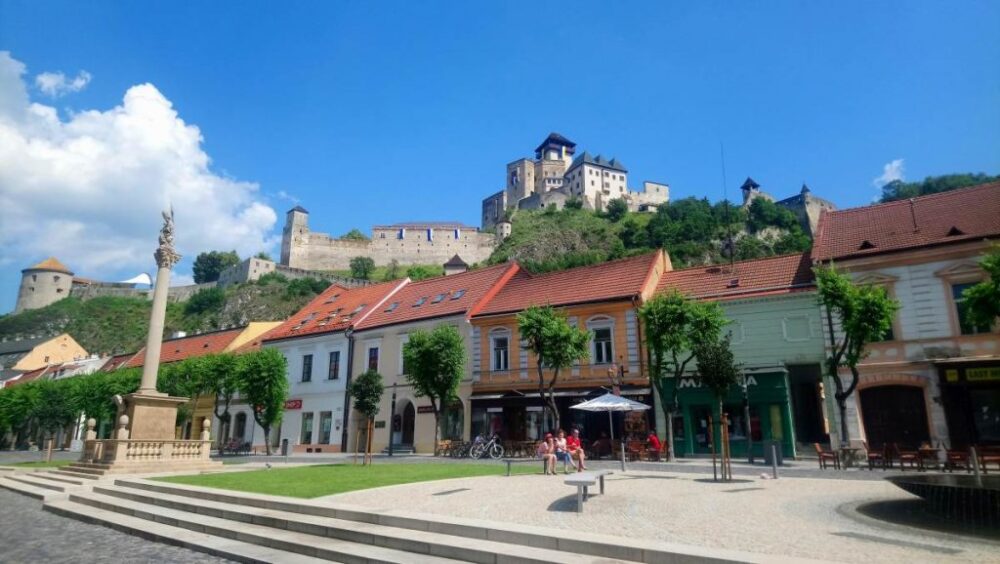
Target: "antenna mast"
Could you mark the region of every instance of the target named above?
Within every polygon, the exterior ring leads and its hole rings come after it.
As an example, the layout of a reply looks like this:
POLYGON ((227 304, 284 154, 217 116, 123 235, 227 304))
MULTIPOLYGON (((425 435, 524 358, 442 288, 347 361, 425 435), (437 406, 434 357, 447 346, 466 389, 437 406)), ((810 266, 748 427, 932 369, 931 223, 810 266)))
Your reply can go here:
POLYGON ((735 247, 733 239, 732 224, 729 211, 728 188, 726 173, 724 147, 723 143, 720 139, 720 155, 722 178, 725 216, 727 236, 727 240, 726 244, 729 252, 730 266, 730 273, 734 272, 735 252, 735 247))

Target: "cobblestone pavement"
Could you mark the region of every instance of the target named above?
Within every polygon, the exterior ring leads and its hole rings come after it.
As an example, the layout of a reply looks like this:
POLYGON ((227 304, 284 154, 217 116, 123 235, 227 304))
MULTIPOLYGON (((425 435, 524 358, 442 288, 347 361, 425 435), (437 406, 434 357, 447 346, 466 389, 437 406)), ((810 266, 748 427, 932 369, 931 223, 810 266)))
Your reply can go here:
POLYGON ((152 542, 101 526, 89 524, 43 511, 41 501, 0 489, 0 562, 7 564, 36 563, 43 562, 47 564, 64 563, 150 563, 205 564, 224 563, 229 561, 183 548, 152 542))
POLYGON ((1000 562, 1000 542, 891 525, 860 517, 850 508, 859 502, 882 500, 898 503, 916 499, 884 480, 805 479, 784 477, 777 480, 737 476, 733 483, 713 483, 710 466, 707 474, 636 471, 608 477, 606 494, 593 496, 586 503, 583 514, 575 513, 575 489, 563 484, 564 476, 524 475, 457 479, 377 488, 325 497, 320 501, 386 510, 392 509, 567 529, 568 537, 585 539, 588 532, 670 541, 689 545, 847 562, 1000 562))

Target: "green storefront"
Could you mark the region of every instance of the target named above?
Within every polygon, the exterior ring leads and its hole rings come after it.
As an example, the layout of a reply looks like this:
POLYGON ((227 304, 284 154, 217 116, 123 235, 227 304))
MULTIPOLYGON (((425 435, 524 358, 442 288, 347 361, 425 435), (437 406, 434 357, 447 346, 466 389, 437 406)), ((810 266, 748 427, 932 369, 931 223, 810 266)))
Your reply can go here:
MULTIPOLYGON (((747 393, 750 412, 751 435, 755 457, 763 457, 765 441, 778 441, 786 458, 796 457, 791 404, 789 398, 787 372, 782 369, 778 370, 772 368, 767 371, 747 371, 747 393)), ((718 437, 720 432, 720 415, 718 401, 709 390, 701 386, 695 376, 681 378, 677 397, 678 411, 674 418, 674 433, 675 451, 678 456, 694 456, 712 453, 708 430, 709 415, 714 423, 714 436, 718 437)), ((734 458, 746 457, 747 447, 743 385, 732 387, 723 402, 723 410, 729 415, 729 431, 731 451, 734 458)), ((661 395, 666 402, 673 394, 674 378, 665 379, 661 395)))

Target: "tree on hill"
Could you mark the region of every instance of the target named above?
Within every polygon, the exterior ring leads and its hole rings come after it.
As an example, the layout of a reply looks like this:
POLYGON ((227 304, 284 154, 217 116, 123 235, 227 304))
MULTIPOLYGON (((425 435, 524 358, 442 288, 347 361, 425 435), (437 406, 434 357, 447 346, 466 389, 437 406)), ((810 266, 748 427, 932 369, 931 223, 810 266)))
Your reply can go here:
POLYGON ((193 275, 195 283, 204 283, 217 281, 222 271, 229 267, 240 263, 240 259, 236 251, 225 252, 219 251, 210 251, 198 254, 193 264, 193 275))
POLYGON ((263 260, 272 261, 274 261, 273 260, 270 254, 266 252, 263 251, 256 253, 255 258, 263 260))
POLYGON ((371 240, 362 232, 356 228, 352 228, 352 229, 339 238, 343 240, 366 241, 371 240))
POLYGON ((965 173, 963 174, 950 174, 938 176, 928 176, 923 181, 911 182, 905 182, 901 180, 895 180, 883 186, 882 190, 881 203, 905 199, 957 189, 1000 180, 1000 175, 993 176, 982 173, 965 173))
POLYGON ((697 347, 699 343, 717 342, 726 323, 721 307, 717 303, 693 301, 675 291, 668 294, 655 296, 640 307, 639 314, 642 321, 650 360, 650 379, 663 407, 667 429, 667 459, 672 460, 675 454, 673 426, 674 414, 678 408, 679 383, 688 366, 697 356, 697 347))
POLYGON ((617 222, 624 218, 628 215, 629 211, 628 205, 624 198, 614 198, 608 202, 605 208, 604 214, 611 222, 617 222))
POLYGON ((401 277, 400 270, 400 266, 398 260, 392 259, 387 266, 383 277, 383 281, 389 281, 398 279, 401 277))
POLYGON ((222 308, 226 300, 225 292, 222 288, 216 287, 203 288, 192 295, 184 305, 184 312, 188 315, 198 315, 209 312, 217 312, 222 308))
POLYGON ((424 265, 415 265, 407 268, 406 275, 413 281, 417 281, 435 277, 443 274, 441 267, 435 267, 424 265))
POLYGON ((556 405, 554 392, 561 370, 568 368, 580 359, 587 358, 590 333, 570 325, 564 313, 556 310, 549 306, 531 306, 517 315, 518 329, 522 341, 535 357, 539 395, 543 399, 545 408, 549 413, 556 429, 560 428, 560 416, 556 405), (545 370, 550 371, 550 378, 545 378, 545 370))
POLYGON ((352 277, 358 279, 369 280, 375 268, 375 263, 373 259, 369 257, 359 256, 351 259, 349 265, 352 277))
POLYGON ((819 300, 826 314, 830 344, 827 359, 827 371, 835 386, 835 399, 839 409, 840 421, 840 439, 843 446, 849 446, 849 435, 847 417, 847 400, 859 384, 859 374, 857 366, 866 355, 867 344, 881 340, 891 328, 893 318, 899 307, 899 303, 890 298, 884 288, 870 285, 856 285, 849 276, 836 271, 832 268, 815 268, 819 300), (850 369, 851 377, 846 385, 839 373, 841 366, 850 369), (839 323, 839 330, 835 332, 834 317, 839 323))
POLYGON ((458 388, 464 373, 466 354, 464 341, 458 330, 450 325, 441 325, 431 331, 418 330, 411 333, 403 348, 403 363, 406 368, 406 379, 413 387, 416 397, 428 397, 435 415, 434 447, 436 453, 439 438, 442 414, 457 398, 458 388))

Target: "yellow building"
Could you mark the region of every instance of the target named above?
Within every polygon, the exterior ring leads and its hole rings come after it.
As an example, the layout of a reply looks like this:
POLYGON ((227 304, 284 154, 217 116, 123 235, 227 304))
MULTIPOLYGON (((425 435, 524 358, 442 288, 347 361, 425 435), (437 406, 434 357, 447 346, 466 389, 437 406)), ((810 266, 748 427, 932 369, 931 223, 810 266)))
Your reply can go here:
POLYGON ((56 365, 75 360, 82 359, 88 357, 88 352, 67 333, 56 336, 5 342, 0 343, 0 368, 16 371, 31 371, 50 365, 56 365))

